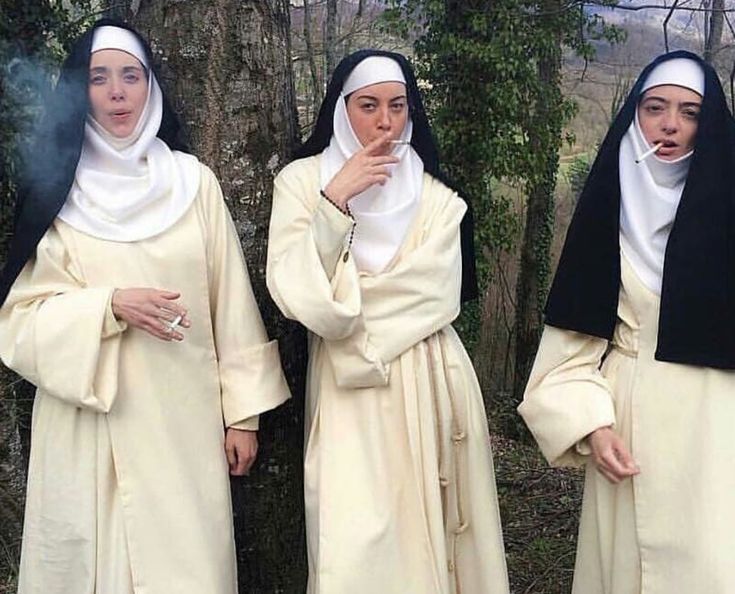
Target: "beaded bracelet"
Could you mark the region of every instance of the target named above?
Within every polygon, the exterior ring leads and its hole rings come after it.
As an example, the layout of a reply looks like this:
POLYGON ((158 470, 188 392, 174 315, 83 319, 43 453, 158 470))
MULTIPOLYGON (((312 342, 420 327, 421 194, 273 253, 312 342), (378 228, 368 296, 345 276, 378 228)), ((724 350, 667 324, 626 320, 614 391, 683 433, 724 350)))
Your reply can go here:
POLYGON ((330 198, 323 189, 319 190, 321 196, 325 199, 342 213, 348 215, 352 221, 352 225, 348 242, 343 258, 343 262, 347 262, 349 255, 349 251, 353 242, 356 223, 348 204, 345 203, 344 208, 340 207, 337 203, 330 198))
POLYGON ((352 219, 352 216, 348 205, 346 203, 343 207, 339 205, 333 200, 329 197, 323 189, 319 190, 320 195, 341 212, 351 217, 352 219))

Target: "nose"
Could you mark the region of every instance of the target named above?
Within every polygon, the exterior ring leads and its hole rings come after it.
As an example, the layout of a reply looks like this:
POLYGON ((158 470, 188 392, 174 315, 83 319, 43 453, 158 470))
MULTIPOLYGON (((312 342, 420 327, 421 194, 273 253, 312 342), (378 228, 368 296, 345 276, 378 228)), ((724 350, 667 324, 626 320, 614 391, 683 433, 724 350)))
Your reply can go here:
POLYGON ((679 126, 679 117, 677 113, 673 111, 667 111, 662 119, 661 124, 662 131, 669 134, 673 134, 678 130, 679 126))
POLYGON ((109 93, 110 99, 114 101, 118 101, 124 99, 124 91, 123 87, 122 82, 118 77, 112 77, 110 83, 109 93))
POLYGON ((383 131, 389 131, 391 128, 391 116, 388 105, 379 110, 378 128, 383 131))

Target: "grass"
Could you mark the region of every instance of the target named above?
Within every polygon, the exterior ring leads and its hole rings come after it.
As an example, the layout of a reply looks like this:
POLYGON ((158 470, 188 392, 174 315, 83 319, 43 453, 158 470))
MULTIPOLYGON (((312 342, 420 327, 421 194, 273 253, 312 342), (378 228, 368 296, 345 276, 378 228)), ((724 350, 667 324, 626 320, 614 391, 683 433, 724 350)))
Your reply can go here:
POLYGON ((566 594, 571 591, 577 532, 583 482, 583 471, 576 469, 551 469, 535 447, 500 437, 493 437, 493 443, 497 485, 512 594, 566 594))

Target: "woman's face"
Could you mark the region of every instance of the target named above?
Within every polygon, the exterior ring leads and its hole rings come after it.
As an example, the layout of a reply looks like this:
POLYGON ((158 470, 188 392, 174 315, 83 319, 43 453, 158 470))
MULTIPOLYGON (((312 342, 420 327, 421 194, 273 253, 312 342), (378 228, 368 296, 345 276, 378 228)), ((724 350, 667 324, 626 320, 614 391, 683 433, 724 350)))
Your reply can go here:
MULTIPOLYGON (((392 139, 398 139, 403 131, 407 121, 408 111, 406 88, 402 82, 383 82, 364 87, 353 92, 347 98, 347 113, 353 129, 358 139, 364 147, 372 141, 387 134, 392 139)), ((392 145, 387 144, 383 152, 388 153, 393 149, 392 145)))
POLYGON ((663 144, 655 155, 664 160, 674 160, 685 155, 694 148, 702 97, 692 90, 674 85, 662 85, 646 90, 638 107, 638 116, 641 129, 647 142, 652 146, 659 143, 663 144))
POLYGON ((92 116, 106 131, 118 138, 125 138, 132 133, 139 119, 146 102, 148 89, 148 82, 145 70, 137 58, 126 52, 114 49, 107 49, 94 52, 91 56, 88 87, 92 116))

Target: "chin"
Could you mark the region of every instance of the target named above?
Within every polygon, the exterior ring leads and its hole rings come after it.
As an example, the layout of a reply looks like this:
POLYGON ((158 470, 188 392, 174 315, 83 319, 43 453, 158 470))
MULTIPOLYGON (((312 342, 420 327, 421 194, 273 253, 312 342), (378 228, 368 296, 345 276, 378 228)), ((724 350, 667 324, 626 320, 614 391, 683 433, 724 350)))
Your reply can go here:
POLYGON ((112 126, 106 129, 111 135, 117 138, 125 138, 132 133, 132 128, 128 126, 122 127, 112 126))

